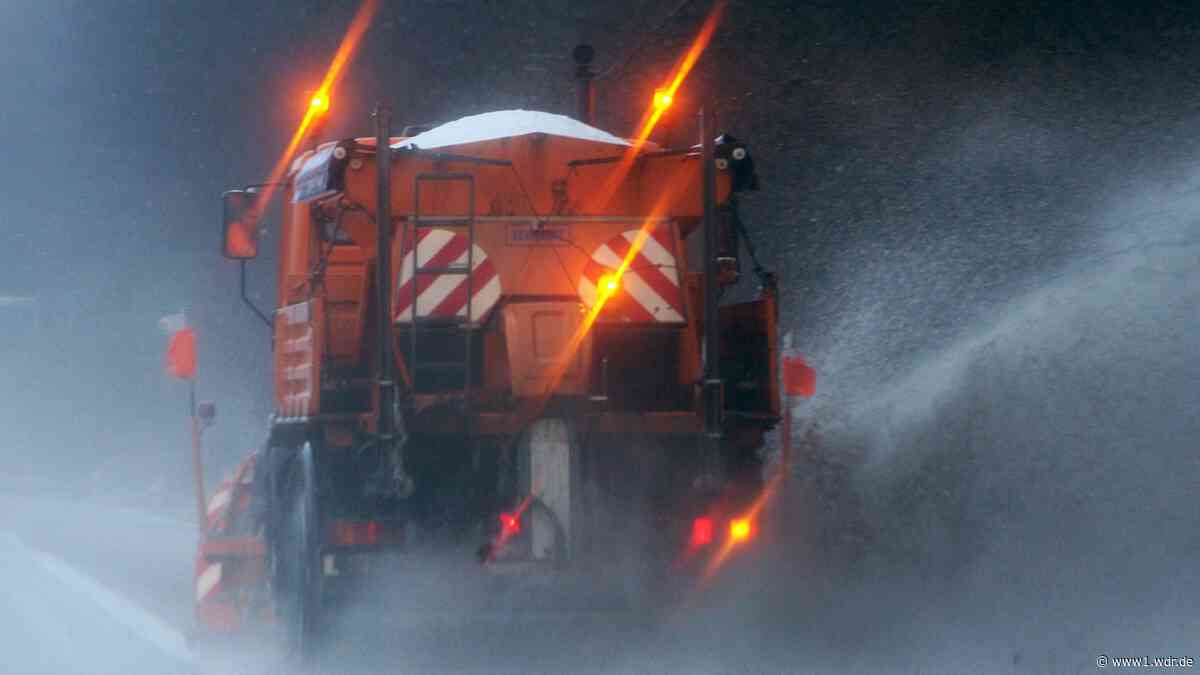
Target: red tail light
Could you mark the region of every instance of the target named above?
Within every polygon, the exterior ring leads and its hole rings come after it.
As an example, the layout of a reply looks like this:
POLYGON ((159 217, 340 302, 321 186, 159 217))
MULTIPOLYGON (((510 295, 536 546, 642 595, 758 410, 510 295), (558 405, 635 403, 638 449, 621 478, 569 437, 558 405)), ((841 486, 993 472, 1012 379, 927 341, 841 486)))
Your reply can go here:
POLYGON ((696 548, 708 545, 712 543, 714 536, 714 524, 712 519, 707 517, 697 517, 693 522, 691 537, 691 545, 696 548))
POLYGON ((500 518, 501 531, 503 535, 508 536, 519 534, 521 530, 521 524, 518 516, 510 513, 501 513, 500 518))

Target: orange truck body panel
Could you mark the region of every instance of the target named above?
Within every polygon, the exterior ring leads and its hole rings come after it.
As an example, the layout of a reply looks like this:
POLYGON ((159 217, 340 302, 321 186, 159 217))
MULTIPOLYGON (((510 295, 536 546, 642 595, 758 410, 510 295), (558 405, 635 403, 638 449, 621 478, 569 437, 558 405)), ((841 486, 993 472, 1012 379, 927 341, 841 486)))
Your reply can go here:
POLYGON ((324 299, 316 298, 281 307, 276 313, 275 324, 275 342, 276 366, 275 373, 277 410, 283 417, 306 417, 317 413, 320 409, 320 385, 322 356, 324 352, 325 322, 324 299))
MULTIPOLYGON (((703 222, 699 149, 668 153, 649 147, 638 155, 624 141, 572 121, 582 136, 524 132, 427 150, 395 149, 391 169, 390 296, 386 313, 406 435, 419 436, 437 454, 446 438, 473 435, 472 443, 506 452, 530 423, 523 410, 541 411, 553 393, 585 434, 658 435, 684 447, 706 427, 701 403, 704 269, 689 270, 687 241, 703 222), (450 338, 434 338, 428 352, 415 349, 419 322, 447 335, 468 336, 464 388, 416 386, 421 362, 408 362, 414 352, 437 362, 437 350, 449 351, 450 338), (610 282, 614 287, 585 334, 588 319, 610 282), (470 216, 466 229, 433 221, 470 216), (470 258, 476 267, 468 272, 447 272, 470 258), (423 280, 413 269, 419 265, 435 278, 423 280), (610 273, 632 260, 618 280, 610 273), (440 404, 465 399, 464 407, 440 404)), ((380 429, 380 335, 377 287, 376 156, 373 138, 324 145, 295 159, 283 190, 273 348, 276 416, 263 458, 275 457, 277 428, 285 445, 296 428, 335 454, 380 429)), ((255 452, 212 495, 195 567, 197 623, 224 633, 274 619, 266 523, 251 501, 271 488, 272 462, 264 460, 255 484, 255 452)), ((756 451, 779 412, 774 289, 754 301, 722 306, 719 313, 721 375, 729 380, 724 399, 743 406, 725 439, 756 451)), ((734 180, 725 159, 717 163, 716 204, 729 205, 734 180)), ((562 125, 561 116, 510 111, 525 116, 562 125)))
MULTIPOLYGON (((597 268, 591 252, 650 222, 674 258, 673 278, 679 287, 672 316, 689 338, 681 345, 678 368, 680 382, 694 381, 700 369, 695 306, 685 289, 688 276, 685 239, 698 224, 702 213, 699 158, 688 154, 634 158, 628 146, 536 133, 441 148, 458 156, 510 161, 513 166, 494 166, 442 160, 417 152, 395 151, 391 178, 392 212, 396 215, 392 278, 399 281, 415 230, 417 175, 465 171, 474 175, 475 244, 494 268, 503 307, 498 330, 484 333, 483 388, 508 390, 515 397, 536 396, 544 391, 551 362, 568 340, 588 308, 579 299, 581 277, 597 268), (504 305, 503 298, 523 297, 549 301, 504 305), (529 238, 545 228, 559 238, 549 241, 529 238), (617 172, 626 174, 618 183, 611 177, 617 172), (616 158, 602 163, 579 163, 616 158)), ((376 242, 373 213, 376 196, 374 154, 355 159, 345 170, 344 189, 330 200, 355 207, 341 214, 338 224, 346 238, 335 247, 321 241, 313 219, 313 202, 292 203, 292 186, 288 187, 281 238, 276 329, 276 396, 278 413, 285 417, 311 416, 321 411, 321 368, 329 364, 362 365, 369 356, 367 333, 376 242), (320 288, 314 288, 312 272, 324 254, 320 288)), ((421 184, 421 216, 460 217, 472 211, 463 183, 440 181, 421 184)), ((591 339, 584 340, 558 391, 566 395, 586 393, 591 339)), ((629 321, 617 311, 600 313, 598 323, 629 321)), ((718 197, 723 200, 729 193, 729 177, 720 175, 718 197)), ((401 379, 408 379, 402 347, 396 350, 401 379)), ((298 169, 315 154, 310 151, 293 164, 298 169)), ((490 320, 490 312, 472 317, 478 325, 490 320)), ((358 146, 373 147, 373 139, 357 139, 358 146)))
MULTIPOLYGON (((390 192, 393 217, 391 317, 398 377, 406 386, 412 383, 404 330, 411 328, 413 300, 419 295, 418 316, 457 311, 477 329, 481 361, 473 387, 488 395, 525 399, 544 393, 551 365, 594 301, 600 274, 617 266, 639 229, 650 226, 654 234, 643 250, 641 273, 636 262, 622 282, 636 284, 611 297, 595 325, 675 331, 680 337, 671 360, 678 386, 687 387, 700 380, 702 303, 696 288, 699 277, 688 269, 686 239, 702 222, 701 163, 697 152, 637 154, 627 145, 545 133, 527 133, 423 151, 394 149, 390 192), (473 214, 474 261, 481 273, 470 308, 456 306, 450 294, 427 302, 421 286, 410 282, 414 245, 422 265, 467 248, 455 230, 417 223, 419 219, 458 218, 473 214), (474 202, 466 182, 449 180, 418 181, 418 175, 471 174, 474 202), (499 167, 463 158, 511 162, 499 167)), ((373 338, 376 179, 374 139, 355 139, 338 190, 296 201, 296 180, 308 164, 329 156, 336 144, 326 144, 296 159, 286 190, 281 232, 276 327, 276 404, 281 417, 306 417, 322 413, 322 370, 370 372, 373 338)), ((570 396, 586 395, 591 385, 593 336, 587 335, 555 393, 570 396)), ((729 172, 717 171, 717 202, 725 203, 732 192, 729 172)), ((456 301, 465 306, 465 289, 459 289, 456 301)), ((772 393, 771 413, 777 413, 777 392, 772 393)))

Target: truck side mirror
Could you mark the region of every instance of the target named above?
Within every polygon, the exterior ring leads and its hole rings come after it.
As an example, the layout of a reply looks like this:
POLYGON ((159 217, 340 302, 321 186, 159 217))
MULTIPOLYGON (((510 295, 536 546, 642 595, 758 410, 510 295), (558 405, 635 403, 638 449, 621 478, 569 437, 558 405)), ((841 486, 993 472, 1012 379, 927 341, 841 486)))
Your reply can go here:
POLYGON ((224 193, 222 197, 223 227, 223 241, 222 252, 225 258, 243 260, 256 258, 258 254, 258 224, 263 214, 263 210, 259 205, 259 194, 244 190, 232 190, 224 193))

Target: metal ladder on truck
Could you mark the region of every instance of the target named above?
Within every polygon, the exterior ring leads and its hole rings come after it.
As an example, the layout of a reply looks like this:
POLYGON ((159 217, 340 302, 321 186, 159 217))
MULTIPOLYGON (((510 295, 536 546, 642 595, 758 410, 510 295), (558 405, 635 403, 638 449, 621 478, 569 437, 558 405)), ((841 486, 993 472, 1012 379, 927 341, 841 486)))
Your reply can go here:
POLYGON ((418 173, 414 179, 414 210, 412 220, 412 240, 413 244, 411 297, 412 325, 410 337, 409 366, 412 390, 419 393, 425 378, 432 378, 437 382, 447 380, 445 373, 461 374, 461 389, 465 397, 469 392, 472 382, 473 335, 471 311, 474 291, 472 274, 474 266, 475 230, 475 183, 473 173, 418 173), (465 316, 438 317, 422 316, 418 303, 419 278, 431 276, 463 276, 466 293, 465 316), (454 260, 442 265, 422 265, 417 249, 418 236, 423 228, 448 229, 456 235, 465 234, 467 241, 465 264, 455 264, 454 260), (422 213, 421 197, 423 183, 457 183, 467 185, 469 207, 466 215, 426 215, 422 213), (445 334, 447 328, 458 329, 462 342, 461 358, 446 359, 444 355, 439 356, 441 360, 422 362, 419 357, 423 353, 420 347, 421 338, 445 334))

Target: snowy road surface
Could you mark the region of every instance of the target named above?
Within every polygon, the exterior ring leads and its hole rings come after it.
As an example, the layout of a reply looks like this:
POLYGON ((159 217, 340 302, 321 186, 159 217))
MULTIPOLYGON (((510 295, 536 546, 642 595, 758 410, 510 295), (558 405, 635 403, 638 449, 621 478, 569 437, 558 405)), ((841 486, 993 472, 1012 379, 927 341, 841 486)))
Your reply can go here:
POLYGON ((4 626, 0 633, 0 649, 5 656, 4 671, 14 673, 175 673, 188 671, 189 654, 182 633, 159 616, 53 554, 32 547, 11 531, 0 531, 0 605, 5 608, 4 626))
MULTIPOLYGON (((7 660, 0 673, 119 673, 123 675, 206 672, 281 672, 279 662, 243 653, 195 656, 189 652, 184 636, 191 628, 191 597, 194 536, 190 524, 138 511, 70 502, 64 499, 36 499, 0 496, 0 605, 6 609, 0 645, 7 660)), ((445 607, 443 612, 405 611, 405 598, 413 598, 413 585, 389 584, 364 602, 345 609, 322 664, 336 663, 338 673, 488 673, 565 672, 608 673, 675 672, 735 672, 751 658, 763 664, 755 633, 702 611, 699 619, 670 617, 655 622, 625 611, 461 611, 463 606, 445 607)), ((471 576, 468 571, 437 565, 434 581, 421 584, 428 595, 471 576)), ((789 660, 786 647, 773 655, 776 672, 789 660)))

